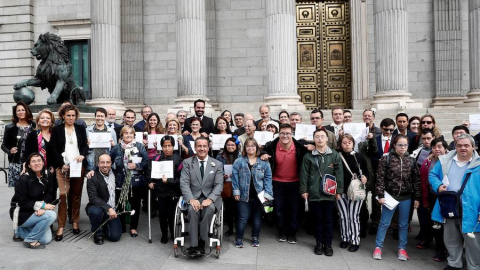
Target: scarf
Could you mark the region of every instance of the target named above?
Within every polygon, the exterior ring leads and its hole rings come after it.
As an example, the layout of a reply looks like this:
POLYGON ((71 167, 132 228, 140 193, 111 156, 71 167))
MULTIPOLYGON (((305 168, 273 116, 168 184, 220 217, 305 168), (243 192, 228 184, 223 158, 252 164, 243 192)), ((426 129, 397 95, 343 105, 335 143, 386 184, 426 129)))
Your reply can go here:
POLYGON ((37 135, 38 151, 43 158, 45 162, 45 167, 48 167, 46 151, 45 147, 46 143, 43 139, 43 134, 42 136, 41 130, 37 130, 37 135))

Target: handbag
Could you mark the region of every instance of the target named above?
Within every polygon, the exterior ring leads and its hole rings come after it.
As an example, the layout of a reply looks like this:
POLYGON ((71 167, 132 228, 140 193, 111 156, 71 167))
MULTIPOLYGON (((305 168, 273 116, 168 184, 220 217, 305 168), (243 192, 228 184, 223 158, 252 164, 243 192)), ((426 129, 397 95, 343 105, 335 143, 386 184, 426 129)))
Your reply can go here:
MULTIPOLYGON (((358 177, 357 174, 352 172, 348 164, 344 158, 342 154, 340 154, 340 155, 345 166, 352 176, 352 179, 349 186, 347 190, 347 195, 349 199, 353 201, 357 201, 364 200, 366 197, 366 191, 365 186, 358 177)), ((358 162, 357 165, 358 167, 358 162)), ((361 169, 360 172, 361 174, 361 169)))
POLYGON ((468 173, 459 191, 458 192, 452 191, 446 191, 438 193, 438 200, 442 217, 449 219, 456 219, 461 218, 462 214, 462 207, 461 196, 468 180, 469 180, 471 173, 468 173))
POLYGON ((320 167, 318 161, 318 159, 315 159, 321 178, 320 192, 326 195, 336 195, 337 184, 335 176, 329 174, 325 174, 325 175, 321 172, 320 167))

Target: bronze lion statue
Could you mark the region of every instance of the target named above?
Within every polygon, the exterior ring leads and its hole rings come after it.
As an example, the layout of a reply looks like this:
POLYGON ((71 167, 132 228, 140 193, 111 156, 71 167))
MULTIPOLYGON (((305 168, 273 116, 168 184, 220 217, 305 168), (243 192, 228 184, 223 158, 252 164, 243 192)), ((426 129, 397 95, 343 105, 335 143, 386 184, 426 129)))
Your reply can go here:
POLYGON ((60 104, 67 100, 76 105, 80 105, 85 103, 86 96, 83 87, 77 86, 72 77, 72 66, 69 61, 68 52, 60 37, 54 34, 48 32, 44 34, 41 34, 31 50, 31 53, 40 63, 37 68, 35 77, 18 82, 14 85, 14 89, 18 90, 24 87, 29 86, 41 87, 42 90, 47 88, 50 95, 47 100, 47 104, 60 104))

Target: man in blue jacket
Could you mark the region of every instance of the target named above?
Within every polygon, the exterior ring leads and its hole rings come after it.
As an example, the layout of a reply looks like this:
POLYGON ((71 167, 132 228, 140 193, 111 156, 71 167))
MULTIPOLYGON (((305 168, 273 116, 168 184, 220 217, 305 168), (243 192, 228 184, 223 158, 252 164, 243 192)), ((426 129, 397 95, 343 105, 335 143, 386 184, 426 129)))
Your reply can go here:
POLYGON ((469 174, 469 178, 461 196, 461 216, 456 219, 445 218, 441 213, 438 199, 431 216, 433 220, 444 224, 444 242, 449 254, 448 259, 448 264, 445 269, 461 269, 463 266, 462 255, 464 246, 468 269, 480 269, 480 226, 478 226, 480 219, 480 159, 478 154, 474 150, 475 142, 473 137, 468 134, 461 134, 455 140, 456 150, 452 151, 446 155, 441 157, 433 169, 429 174, 429 182, 432 187, 432 190, 438 194, 443 192, 450 191, 458 192, 466 178, 469 174))

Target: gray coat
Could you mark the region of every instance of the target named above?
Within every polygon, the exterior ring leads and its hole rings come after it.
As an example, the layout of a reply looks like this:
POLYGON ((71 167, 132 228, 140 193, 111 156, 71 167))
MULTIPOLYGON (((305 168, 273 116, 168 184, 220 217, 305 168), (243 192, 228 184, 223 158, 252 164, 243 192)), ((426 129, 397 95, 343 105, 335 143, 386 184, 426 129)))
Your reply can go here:
POLYGON ((183 160, 183 166, 180 181, 180 186, 182 194, 185 200, 189 201, 192 199, 198 199, 203 196, 210 199, 214 202, 216 209, 220 209, 222 202, 221 193, 223 189, 223 164, 217 160, 209 157, 205 165, 205 171, 204 178, 202 181, 200 170, 200 165, 196 156, 183 160))

